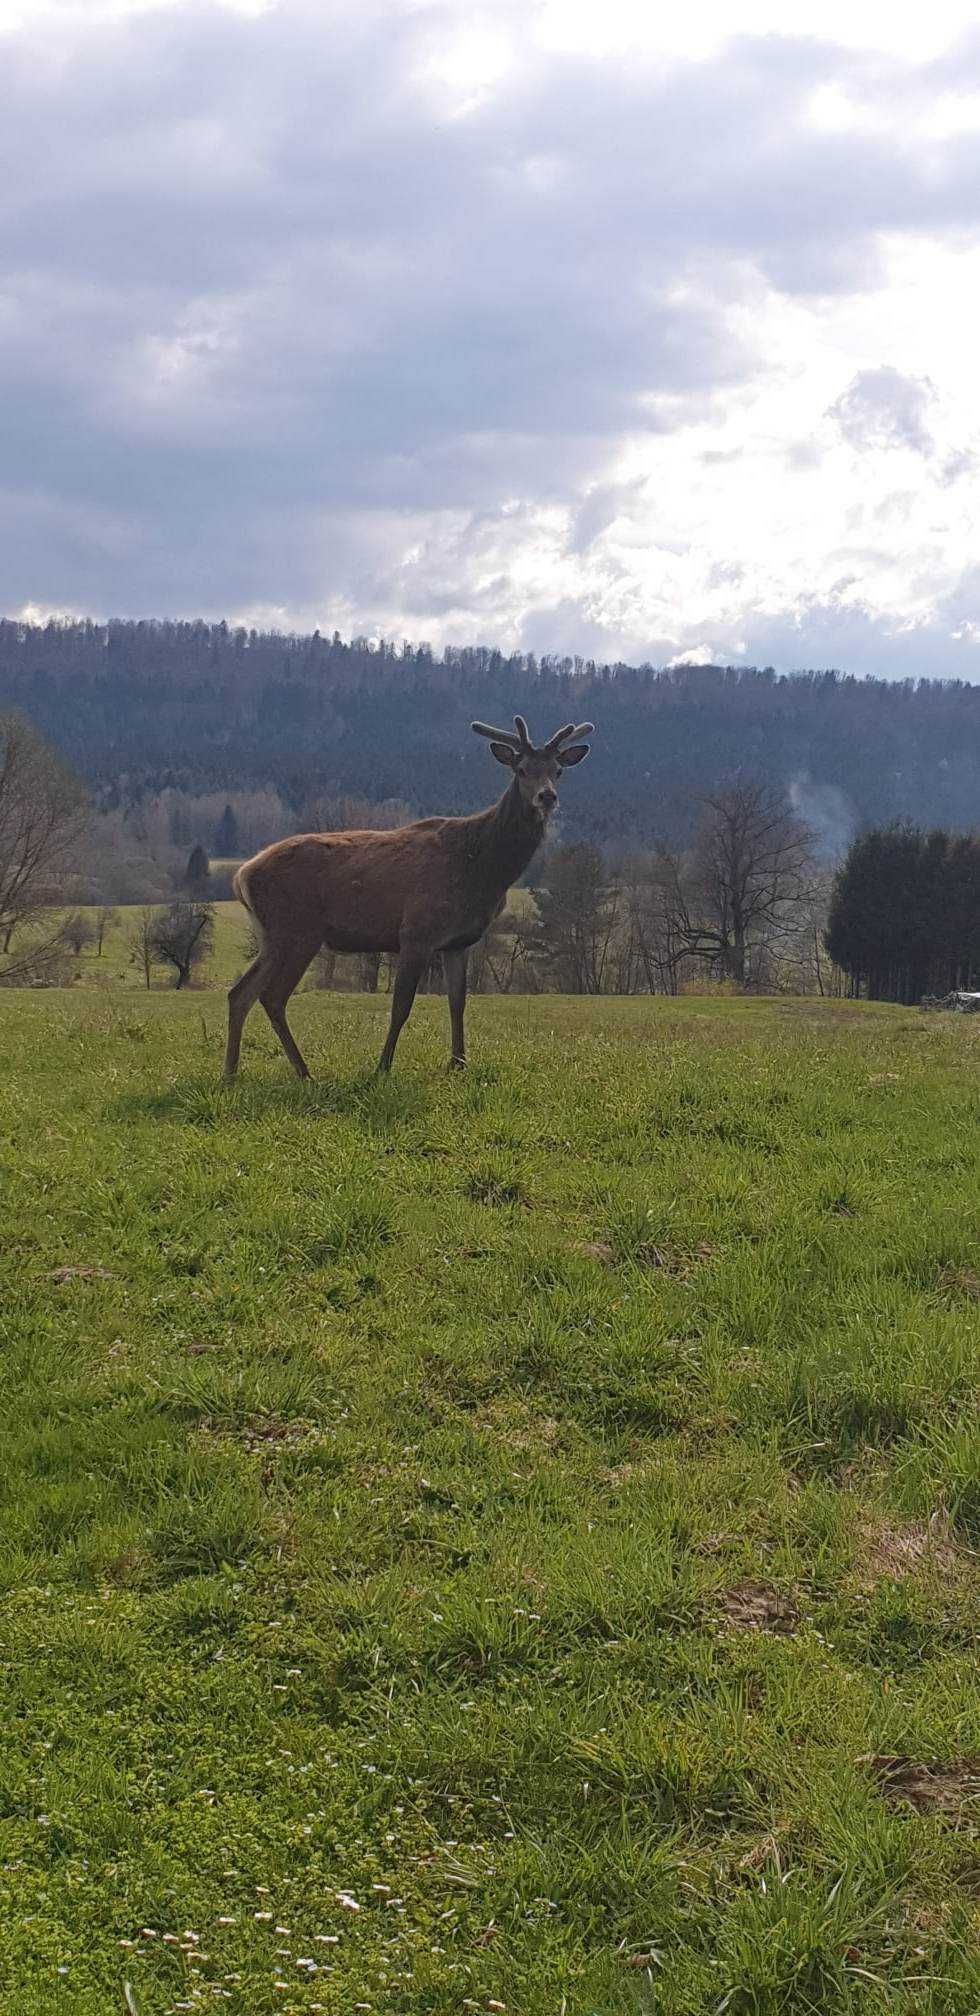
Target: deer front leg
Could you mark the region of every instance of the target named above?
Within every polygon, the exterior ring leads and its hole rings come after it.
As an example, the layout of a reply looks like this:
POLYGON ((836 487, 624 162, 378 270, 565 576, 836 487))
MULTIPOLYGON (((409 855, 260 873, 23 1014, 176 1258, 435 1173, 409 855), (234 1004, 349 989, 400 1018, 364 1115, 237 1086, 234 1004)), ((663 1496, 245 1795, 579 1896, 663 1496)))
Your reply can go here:
POLYGON ((400 953, 393 986, 391 1014, 388 1032, 377 1068, 379 1073, 385 1074, 389 1071, 401 1030, 410 1013, 419 983, 429 956, 428 952, 420 952, 414 947, 405 947, 400 953))
POLYGON ((463 1069, 465 1065, 464 1017, 467 991, 467 952, 458 950, 444 952, 443 959, 451 1027, 451 1054, 449 1062, 449 1069, 463 1069))

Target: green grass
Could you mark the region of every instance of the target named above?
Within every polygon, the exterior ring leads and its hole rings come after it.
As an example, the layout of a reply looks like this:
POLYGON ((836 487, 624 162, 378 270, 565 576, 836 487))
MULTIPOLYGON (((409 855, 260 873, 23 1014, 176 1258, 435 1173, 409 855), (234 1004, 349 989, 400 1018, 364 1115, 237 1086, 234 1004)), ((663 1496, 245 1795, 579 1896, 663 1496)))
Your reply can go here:
POLYGON ((447 1077, 443 1002, 419 1001, 390 1082, 371 1080, 387 1002, 305 994, 291 1012, 319 1082, 295 1084, 263 1023, 250 1021, 238 1087, 218 1087, 223 1005, 215 996, 0 995, 2 1753, 0 1757, 0 2007, 20 2016, 213 2009, 420 2016, 504 2007, 515 2016, 799 2016, 832 2010, 970 2016, 980 2008, 975 1762, 980 1752, 977 1646, 980 1023, 815 1003, 474 1001, 469 1074, 447 1077), (943 1804, 907 1769, 867 1758, 947 1767, 943 1804))

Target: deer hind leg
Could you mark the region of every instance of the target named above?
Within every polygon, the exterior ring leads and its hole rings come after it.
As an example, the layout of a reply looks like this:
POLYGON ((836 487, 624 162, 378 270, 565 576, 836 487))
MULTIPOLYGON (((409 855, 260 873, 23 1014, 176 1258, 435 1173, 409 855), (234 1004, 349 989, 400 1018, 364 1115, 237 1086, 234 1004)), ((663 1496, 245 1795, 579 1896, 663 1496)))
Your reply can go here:
POLYGON ((259 998, 289 1063, 301 1079, 309 1079, 310 1072, 289 1028, 285 1014, 286 1004, 302 978, 319 948, 321 941, 318 936, 284 948, 270 955, 266 972, 260 977, 259 998))
POLYGON ((238 1066, 243 1025, 260 992, 267 963, 267 954, 264 950, 252 962, 230 989, 228 997, 228 1032, 223 1076, 227 1084, 234 1079, 238 1066))

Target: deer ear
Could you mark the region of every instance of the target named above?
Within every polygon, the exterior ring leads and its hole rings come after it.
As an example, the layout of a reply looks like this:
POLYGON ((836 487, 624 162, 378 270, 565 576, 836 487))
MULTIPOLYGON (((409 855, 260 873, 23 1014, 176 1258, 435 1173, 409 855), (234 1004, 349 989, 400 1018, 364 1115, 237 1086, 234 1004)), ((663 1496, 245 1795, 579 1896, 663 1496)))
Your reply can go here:
POLYGON ((516 770, 518 761, 517 752, 507 744, 493 739, 489 745, 492 754, 496 760, 506 766, 516 770))
POLYGON ((589 745, 581 744, 570 746, 558 752, 558 761, 563 766, 572 766, 578 764, 590 754, 589 745))

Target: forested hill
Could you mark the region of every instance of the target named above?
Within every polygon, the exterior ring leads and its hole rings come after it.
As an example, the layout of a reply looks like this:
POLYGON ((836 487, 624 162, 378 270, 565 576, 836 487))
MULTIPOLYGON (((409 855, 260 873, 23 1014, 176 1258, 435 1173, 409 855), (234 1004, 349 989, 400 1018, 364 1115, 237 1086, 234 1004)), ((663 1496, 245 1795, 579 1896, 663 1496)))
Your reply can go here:
POLYGON ((0 706, 23 710, 111 804, 171 785, 202 791, 273 785, 297 808, 319 794, 405 800, 423 812, 465 810, 487 802, 503 779, 468 728, 474 715, 507 723, 516 711, 527 713, 533 732, 549 733, 564 720, 590 718, 598 724, 592 762, 568 781, 565 798, 576 832, 614 841, 684 840, 697 796, 738 770, 762 774, 795 791, 800 808, 828 829, 904 816, 922 824, 964 829, 980 824, 980 688, 959 682, 894 683, 816 671, 783 678, 768 670, 698 666, 670 670, 504 655, 486 648, 432 650, 231 629, 225 624, 148 622, 0 624, 0 706))

